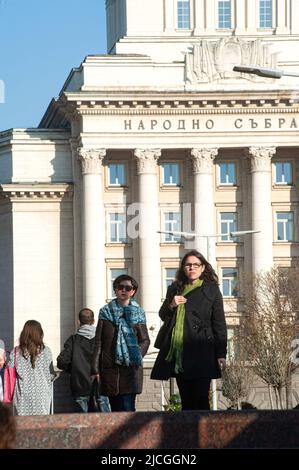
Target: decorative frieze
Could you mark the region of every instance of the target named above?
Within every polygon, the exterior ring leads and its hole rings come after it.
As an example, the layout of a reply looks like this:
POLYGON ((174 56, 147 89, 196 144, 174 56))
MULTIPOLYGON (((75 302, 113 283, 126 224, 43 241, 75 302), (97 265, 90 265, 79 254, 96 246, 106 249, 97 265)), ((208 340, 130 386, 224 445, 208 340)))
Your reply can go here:
POLYGON ((272 156, 276 153, 276 147, 249 147, 249 156, 251 163, 251 172, 271 172, 271 160, 272 156))
POLYGON ((10 184, 4 184, 0 186, 0 200, 7 200, 12 201, 16 200, 21 201, 31 201, 54 200, 71 199, 73 195, 73 186, 69 184, 55 184, 46 186, 42 183, 38 185, 27 184, 20 185, 10 184))
POLYGON ((87 149, 80 146, 77 150, 78 155, 78 159, 81 165, 82 174, 101 174, 102 170, 102 162, 106 154, 106 149, 87 149))
POLYGON ((137 164, 137 173, 140 174, 151 173, 156 174, 157 161, 158 159, 161 155, 161 149, 135 149, 134 154, 136 158, 137 164))
POLYGON ((90 102, 82 103, 76 111, 78 115, 139 115, 155 114, 160 115, 166 114, 170 115, 195 114, 204 114, 208 112, 215 114, 232 114, 238 112, 245 114, 253 112, 269 114, 273 112, 292 113, 298 113, 298 99, 274 98, 270 97, 249 99, 240 98, 234 99, 224 99, 220 97, 214 99, 204 99, 172 101, 165 102, 161 101, 143 102, 123 102, 120 106, 118 102, 111 102, 108 106, 106 102, 90 102), (273 107, 282 106, 277 110, 273 110, 273 107))
POLYGON ((214 160, 218 153, 218 148, 193 148, 191 151, 191 158, 193 169, 194 174, 202 173, 207 174, 211 174, 213 171, 213 166, 214 160))

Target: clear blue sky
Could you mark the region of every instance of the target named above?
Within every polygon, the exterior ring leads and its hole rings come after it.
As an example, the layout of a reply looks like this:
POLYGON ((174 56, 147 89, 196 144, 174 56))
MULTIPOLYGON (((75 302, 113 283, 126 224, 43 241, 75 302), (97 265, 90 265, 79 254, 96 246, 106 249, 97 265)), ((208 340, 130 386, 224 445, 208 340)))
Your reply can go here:
POLYGON ((88 54, 106 54, 105 0, 0 0, 0 80, 4 81, 5 90, 4 103, 0 102, 0 131, 15 127, 37 127, 52 97, 57 97, 69 73, 73 67, 78 67, 88 54))

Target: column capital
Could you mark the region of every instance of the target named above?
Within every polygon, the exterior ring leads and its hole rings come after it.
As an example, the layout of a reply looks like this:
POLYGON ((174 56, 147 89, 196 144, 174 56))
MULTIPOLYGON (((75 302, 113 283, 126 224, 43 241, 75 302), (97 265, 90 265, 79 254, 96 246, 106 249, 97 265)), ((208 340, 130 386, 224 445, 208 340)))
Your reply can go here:
POLYGON ((249 156, 251 163, 251 172, 269 172, 271 169, 271 160, 272 156, 276 153, 276 147, 249 147, 249 156))
POLYGON ((80 161, 81 165, 82 174, 101 174, 102 168, 102 161, 106 154, 106 149, 89 149, 80 147, 77 148, 78 160, 80 161))
POLYGON ((191 151, 191 157, 193 169, 193 172, 196 174, 200 173, 205 174, 211 174, 213 171, 213 164, 214 160, 218 153, 218 148, 192 148, 191 151))
POLYGON ((137 170, 138 174, 149 174, 156 173, 157 160, 161 155, 161 149, 135 149, 134 154, 136 158, 137 164, 137 170))

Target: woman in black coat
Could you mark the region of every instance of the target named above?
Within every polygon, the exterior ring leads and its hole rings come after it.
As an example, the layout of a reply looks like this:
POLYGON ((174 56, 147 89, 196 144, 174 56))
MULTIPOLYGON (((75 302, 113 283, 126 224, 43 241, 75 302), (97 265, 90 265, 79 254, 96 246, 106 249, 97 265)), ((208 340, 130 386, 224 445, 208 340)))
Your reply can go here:
POLYGON ((180 393, 183 410, 209 410, 209 392, 211 379, 221 377, 221 372, 226 366, 227 338, 227 331, 224 313, 222 296, 218 286, 218 277, 210 264, 198 251, 192 250, 183 257, 175 281, 168 289, 166 298, 158 314, 163 322, 154 346, 160 349, 151 374, 151 379, 166 380, 175 376, 180 393))

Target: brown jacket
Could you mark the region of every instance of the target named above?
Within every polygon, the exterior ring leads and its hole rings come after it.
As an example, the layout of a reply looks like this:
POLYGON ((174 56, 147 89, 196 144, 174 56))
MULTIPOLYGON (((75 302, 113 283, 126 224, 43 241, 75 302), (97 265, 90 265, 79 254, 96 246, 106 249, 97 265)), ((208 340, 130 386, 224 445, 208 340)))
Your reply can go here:
MULTIPOLYGON (((118 331, 116 325, 107 320, 99 319, 97 326, 95 340, 95 344, 92 361, 91 374, 100 374, 101 394, 108 396, 115 396, 121 394, 135 393, 139 395, 142 391, 143 379, 143 371, 142 366, 122 366, 115 363, 115 354, 117 335, 118 331)), ((135 332, 142 356, 144 357, 148 349, 150 342, 146 325, 144 324, 135 324, 133 327, 135 332)))

